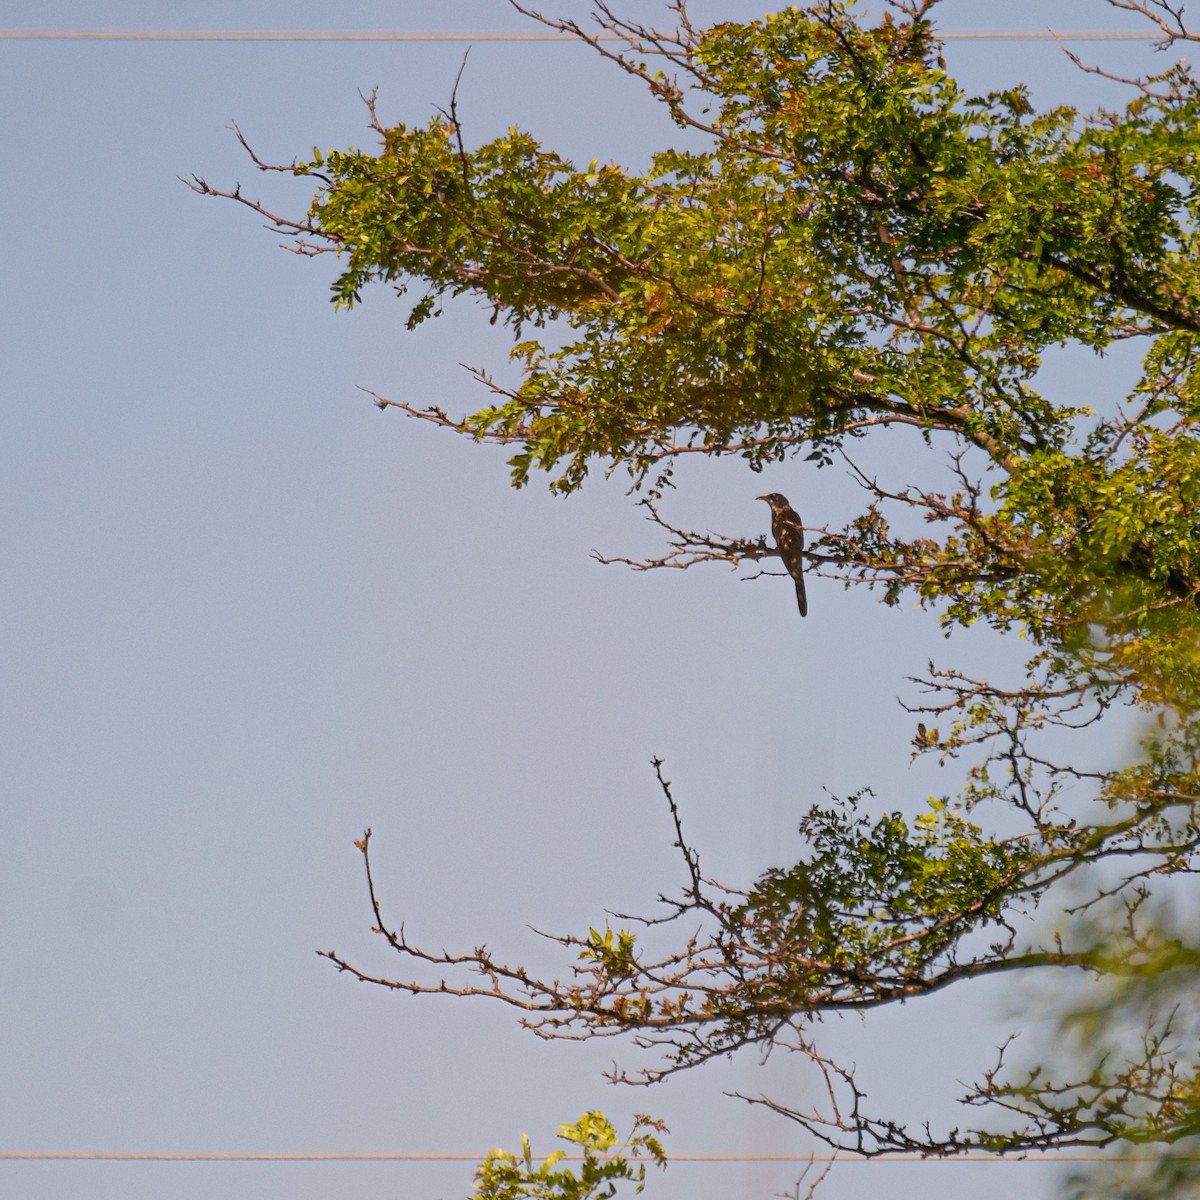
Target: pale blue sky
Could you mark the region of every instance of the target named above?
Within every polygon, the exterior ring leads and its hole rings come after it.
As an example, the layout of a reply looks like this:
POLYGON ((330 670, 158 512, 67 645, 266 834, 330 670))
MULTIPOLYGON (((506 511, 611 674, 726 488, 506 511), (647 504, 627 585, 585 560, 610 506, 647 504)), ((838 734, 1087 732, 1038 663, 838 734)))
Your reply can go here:
MULTIPOLYGON (((384 972, 394 967, 371 937, 355 837, 373 826, 377 877, 388 912, 419 940, 467 949, 481 940, 526 962, 542 953, 525 926, 573 930, 602 921, 604 908, 643 910, 681 877, 648 759, 661 754, 708 872, 737 883, 794 853, 797 814, 821 793, 875 785, 886 808, 913 806, 939 782, 906 762, 911 726, 894 697, 943 643, 931 618, 814 580, 804 623, 784 579, 744 583, 719 568, 642 575, 596 565, 589 552, 654 552, 660 545, 615 480, 566 501, 509 489, 502 455, 376 409, 354 386, 467 411, 482 395, 458 364, 501 365, 506 344, 469 302, 409 336, 402 307, 380 289, 349 316, 327 303, 331 263, 293 258, 251 213, 194 196, 176 178, 191 171, 302 210, 303 183, 256 177, 227 127, 233 118, 268 160, 371 140, 357 92, 378 85, 381 117, 418 123, 449 98, 462 44, 151 44, 0 41, 0 112, 3 116, 3 540, 0 861, 0 1151, 481 1152, 528 1134, 548 1152, 556 1125, 596 1106, 621 1119, 640 1109, 667 1119, 676 1152, 803 1152, 795 1130, 720 1095, 765 1086, 753 1054, 646 1092, 611 1089, 600 1077, 615 1048, 540 1044, 490 1005, 407 999, 352 984, 313 953, 330 946, 384 972)), ((578 46, 477 43, 458 95, 468 141, 483 141, 516 122, 568 155, 639 164, 676 132, 633 83, 578 46)), ((0 1161, 0 1193, 34 1197, 451 1197, 468 1193, 471 1166, 27 1164, 0 1161)), ((831 1031, 865 1070, 873 1097, 921 1116, 986 1066, 1012 1000, 982 986, 831 1031)), ((318 3, 11 2, 5 28, 525 29, 504 2, 318 3)), ((760 477, 726 461, 687 465, 665 511, 682 524, 756 536, 768 523, 758 493, 781 489, 814 521, 836 516, 851 492, 841 473, 788 464, 760 477)), ((863 1165, 836 1170, 821 1198, 1044 1195, 1052 1172, 1036 1166, 863 1165)), ((1050 45, 954 43, 948 65, 979 89, 1026 79, 1041 103, 1099 94, 1050 45)), ((944 28, 1113 28, 1101 0, 986 5, 950 0, 941 12, 944 28)), ((792 1168, 677 1165, 646 1192, 653 1197, 769 1196, 790 1184, 792 1168)), ((1055 374, 1066 395, 1100 377, 1086 357, 1055 374)), ((751 17, 760 4, 709 0, 696 15, 751 17)), ((1107 63, 1146 64, 1144 46, 1098 47, 1107 63)), ((788 1063, 773 1062, 768 1075, 785 1095, 788 1063)), ((966 654, 1006 655, 978 638, 966 654)))

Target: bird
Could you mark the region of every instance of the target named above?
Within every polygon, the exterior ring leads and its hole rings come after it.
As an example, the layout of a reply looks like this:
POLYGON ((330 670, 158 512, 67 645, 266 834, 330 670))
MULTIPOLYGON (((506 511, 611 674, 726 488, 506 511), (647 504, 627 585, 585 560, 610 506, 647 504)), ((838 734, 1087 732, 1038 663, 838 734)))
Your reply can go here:
POLYGON ((804 534, 801 520, 789 503, 786 497, 779 493, 769 493, 756 498, 768 503, 772 511, 772 535, 775 541, 777 550, 787 570, 794 580, 798 604, 801 617, 807 617, 808 606, 803 576, 804 562, 804 534))

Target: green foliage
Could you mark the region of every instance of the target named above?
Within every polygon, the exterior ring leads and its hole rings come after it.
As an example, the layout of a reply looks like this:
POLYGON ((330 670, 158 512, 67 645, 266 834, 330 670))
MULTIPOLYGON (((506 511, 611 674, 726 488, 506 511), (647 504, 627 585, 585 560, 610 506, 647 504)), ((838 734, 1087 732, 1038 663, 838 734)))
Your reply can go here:
POLYGON ((662 1123, 643 1115, 637 1115, 631 1134, 621 1143, 612 1124, 599 1111, 586 1112, 575 1124, 560 1126, 558 1137, 581 1149, 583 1158, 578 1171, 560 1165, 567 1152, 556 1151, 535 1167, 528 1137, 522 1134, 522 1151, 519 1156, 497 1149, 491 1152, 477 1170, 473 1197, 477 1200, 607 1200, 617 1194, 619 1183, 632 1182, 634 1194, 640 1194, 645 1187, 646 1166, 635 1160, 649 1158, 659 1167, 666 1167, 666 1157, 657 1135, 666 1132, 662 1123))
POLYGON ((800 832, 810 848, 810 859, 790 868, 769 870, 755 885, 738 915, 766 934, 764 942, 779 951, 793 950, 778 957, 793 962, 810 955, 828 975, 828 964, 840 964, 858 978, 868 967, 875 976, 890 968, 901 981, 943 955, 962 937, 993 916, 1012 891, 1013 882, 1026 874, 1033 852, 1027 839, 999 843, 940 800, 933 800, 912 828, 899 812, 876 818, 858 812, 858 796, 836 807, 812 807, 801 821, 800 832))
MULTIPOLYGON (((577 334, 564 347, 534 339, 518 347, 524 380, 505 402, 468 418, 471 432, 519 434, 523 446, 513 464, 519 482, 535 467, 560 471, 555 487, 577 488, 594 459, 628 464, 640 477, 660 461, 662 433, 686 432, 714 454, 734 444, 756 466, 806 447, 838 442, 866 416, 915 418, 985 446, 997 461, 1067 445, 1076 411, 1047 401, 1029 384, 1045 347, 1075 341, 1103 348, 1140 317, 1194 333, 1196 102, 1165 103, 1140 96, 1122 117, 1086 119, 1066 108, 1035 115, 1021 90, 970 99, 931 60, 937 50, 926 33, 895 25, 862 29, 839 4, 702 32, 686 65, 717 105, 708 152, 661 152, 642 176, 594 163, 581 170, 518 130, 468 152, 453 121, 440 115, 423 128, 388 127, 378 153, 337 152, 295 170, 327 178, 310 211, 316 226, 349 260, 334 289, 339 303, 355 303, 369 280, 479 296, 516 329, 562 317, 577 334)), ((679 88, 657 74, 651 80, 675 107, 684 103, 679 88)), ((425 304, 412 314, 415 323, 436 311, 425 304)))
POLYGON ((305 227, 345 259, 334 299, 351 306, 371 280, 420 291, 408 325, 436 317, 445 296, 474 294, 514 331, 515 386, 488 381, 496 400, 453 426, 472 438, 512 444, 515 482, 549 470, 555 490, 574 491, 597 462, 660 490, 679 453, 738 454, 755 469, 800 453, 821 466, 851 439, 891 425, 910 425, 982 453, 992 481, 926 495, 907 490, 880 499, 924 509, 933 537, 900 538, 876 505, 818 547, 847 572, 885 583, 891 603, 910 588, 949 623, 1022 627, 1061 667, 1069 650, 1076 677, 1184 708, 1200 702, 1193 617, 1198 593, 1196 337, 1200 336, 1200 271, 1196 228, 1200 101, 1191 87, 1162 96, 1139 91, 1121 112, 1034 111, 1022 88, 970 97, 939 66, 937 45, 923 21, 859 25, 844 4, 825 4, 700 32, 660 73, 628 62, 681 124, 703 129, 708 149, 661 151, 642 174, 592 162, 582 170, 519 130, 468 150, 457 121, 440 114, 424 127, 382 127, 379 151, 332 151, 294 169, 322 180, 305 227), (1038 389, 1043 353, 1068 344, 1103 350, 1132 336, 1146 341, 1145 371, 1128 398, 1132 414, 1095 414, 1038 389), (687 107, 694 92, 706 99, 703 119, 687 107))
POLYGON ((607 927, 602 935, 592 927, 589 931, 589 945, 580 953, 584 961, 597 964, 608 977, 617 978, 633 974, 637 966, 634 954, 637 939, 627 930, 615 931, 607 927))

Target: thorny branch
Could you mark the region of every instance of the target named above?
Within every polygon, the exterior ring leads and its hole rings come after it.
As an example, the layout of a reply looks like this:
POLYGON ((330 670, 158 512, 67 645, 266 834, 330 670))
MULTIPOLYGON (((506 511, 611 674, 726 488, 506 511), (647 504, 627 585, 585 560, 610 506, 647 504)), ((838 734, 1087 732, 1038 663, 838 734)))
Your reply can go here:
MULTIPOLYGON (((884 837, 880 827, 865 841, 849 810, 814 808, 801 826, 811 854, 792 871, 769 872, 750 890, 728 888, 704 877, 697 851, 687 842, 676 802, 657 758, 652 765, 670 813, 687 881, 678 897, 659 896, 666 915, 611 917, 668 933, 682 921, 690 930, 672 951, 653 953, 630 934, 541 935, 573 958, 565 979, 506 964, 482 946, 469 953, 427 950, 387 923, 382 911, 371 866, 369 829, 357 846, 362 852, 375 933, 406 961, 433 970, 433 978, 392 977, 362 970, 331 949, 321 955, 361 981, 408 993, 488 997, 521 1011, 523 1024, 542 1038, 577 1040, 625 1035, 663 1059, 633 1072, 614 1069, 613 1079, 643 1085, 749 1046, 795 1051, 824 1078, 828 1108, 802 1109, 765 1097, 742 1097, 791 1118, 837 1150, 868 1156, 900 1150, 949 1155, 979 1148, 1037 1149, 1104 1144, 1128 1134, 1136 1116, 1134 1100, 1178 1068, 1165 1054, 1165 1034, 1119 1071, 1098 1066, 1085 1083, 1052 1084, 1035 1076, 1012 1083, 1001 1079, 1004 1056, 963 1099, 969 1105, 993 1100, 1030 1121, 1011 1135, 956 1129, 938 1136, 870 1116, 853 1072, 818 1052, 805 1030, 820 1016, 888 1005, 1002 972, 1072 967, 1098 979, 1137 979, 1165 965, 1200 967, 1200 951, 1176 942, 1163 945, 1135 922, 1137 905, 1126 905, 1126 927, 1111 940, 1039 943, 1028 915, 1028 902, 1081 873, 1088 879, 1106 859, 1146 859, 1126 882, 1164 870, 1188 870, 1200 844, 1200 793, 1143 788, 1129 812, 1105 824, 1056 823, 1039 810, 1029 831, 1006 842, 985 878, 966 888, 936 835, 926 839, 920 851, 928 863, 946 862, 948 891, 889 895, 875 890, 885 876, 859 892, 835 881, 859 878, 871 859, 854 860, 884 837), (1094 1097, 1081 1107, 1063 1099, 1083 1089, 1094 1097), (984 931, 991 924, 1004 935, 990 943, 984 931), (878 931, 864 942, 854 931, 872 927, 878 931)), ((1117 892, 1098 879, 1099 898, 1117 892)))

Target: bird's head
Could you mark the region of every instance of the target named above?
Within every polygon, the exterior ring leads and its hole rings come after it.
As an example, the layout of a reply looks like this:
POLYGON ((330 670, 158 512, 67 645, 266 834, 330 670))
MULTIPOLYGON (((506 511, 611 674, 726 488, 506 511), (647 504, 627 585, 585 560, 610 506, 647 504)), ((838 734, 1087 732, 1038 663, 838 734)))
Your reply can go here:
POLYGON ((789 503, 786 497, 779 493, 769 493, 755 498, 767 502, 774 511, 782 507, 788 507, 789 503))

